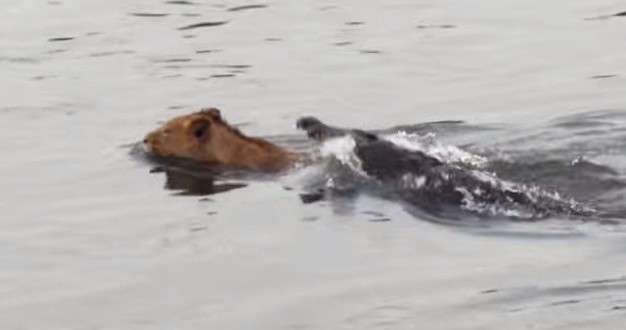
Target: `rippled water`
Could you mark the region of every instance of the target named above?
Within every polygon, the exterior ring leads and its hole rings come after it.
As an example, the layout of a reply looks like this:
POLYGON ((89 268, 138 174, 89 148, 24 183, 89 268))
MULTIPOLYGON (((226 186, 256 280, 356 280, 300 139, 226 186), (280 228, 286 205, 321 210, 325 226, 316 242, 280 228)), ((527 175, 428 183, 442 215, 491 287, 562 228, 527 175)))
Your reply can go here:
POLYGON ((626 320, 625 213, 626 57, 624 3, 619 1, 408 1, 365 2, 348 0, 243 2, 191 1, 53 0, 45 2, 5 0, 0 11, 0 145, 5 153, 0 160, 0 280, 0 328, 7 329, 619 329, 626 320), (249 134, 266 136, 294 150, 315 150, 294 128, 297 117, 312 114, 334 125, 382 130, 392 135, 402 125, 423 137, 433 133, 437 152, 461 151, 485 160, 483 169, 509 181, 553 190, 600 210, 594 218, 553 217, 542 221, 518 222, 506 218, 446 220, 410 210, 404 203, 367 194, 344 196, 309 204, 301 202, 309 179, 325 169, 313 166, 276 177, 203 172, 184 166, 158 166, 132 152, 132 146, 161 121, 205 106, 219 106, 228 120, 249 134))

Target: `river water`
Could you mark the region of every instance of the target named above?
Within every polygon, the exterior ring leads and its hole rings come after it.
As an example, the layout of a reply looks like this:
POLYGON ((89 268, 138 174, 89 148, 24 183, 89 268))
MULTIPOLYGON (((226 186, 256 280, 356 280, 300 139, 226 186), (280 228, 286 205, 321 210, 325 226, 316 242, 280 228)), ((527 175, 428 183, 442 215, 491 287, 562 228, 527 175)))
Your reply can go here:
POLYGON ((364 1, 348 0, 247 2, 243 1, 4 0, 0 15, 0 145, 4 154, 0 161, 0 329, 622 329, 626 323, 626 189, 626 20, 623 0, 513 1, 477 0, 364 1), (298 117, 311 114, 338 126, 382 129, 444 120, 464 123, 423 125, 420 134, 435 139, 440 151, 465 152, 488 160, 488 169, 508 180, 552 189, 596 208, 602 215, 587 219, 558 217, 537 221, 436 219, 411 212, 403 203, 366 194, 344 201, 301 202, 308 169, 268 178, 230 177, 208 182, 161 171, 134 154, 132 147, 163 120, 209 106, 219 107, 227 119, 249 134, 269 137, 291 149, 313 149, 294 127, 298 117))

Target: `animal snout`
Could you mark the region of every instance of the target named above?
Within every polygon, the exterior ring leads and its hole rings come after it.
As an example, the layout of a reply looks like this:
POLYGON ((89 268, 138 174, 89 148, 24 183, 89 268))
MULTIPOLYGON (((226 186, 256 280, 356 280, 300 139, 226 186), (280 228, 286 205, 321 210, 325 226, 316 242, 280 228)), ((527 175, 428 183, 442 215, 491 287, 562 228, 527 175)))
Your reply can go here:
POLYGON ((144 137, 143 142, 144 145, 150 145, 155 143, 156 141, 156 136, 155 132, 150 132, 152 133, 149 133, 144 137))
POLYGON ((156 132, 151 132, 144 136, 143 141, 143 145, 144 150, 150 153, 154 153, 159 147, 159 143, 157 134, 154 133, 156 132))
POLYGON ((314 126, 322 124, 321 123, 321 121, 314 117, 303 117, 298 120, 296 124, 297 129, 307 130, 314 126))
POLYGON ((296 124, 297 128, 305 131, 308 137, 316 140, 320 141, 324 140, 327 136, 328 131, 328 127, 315 117, 303 117, 298 120, 296 124))

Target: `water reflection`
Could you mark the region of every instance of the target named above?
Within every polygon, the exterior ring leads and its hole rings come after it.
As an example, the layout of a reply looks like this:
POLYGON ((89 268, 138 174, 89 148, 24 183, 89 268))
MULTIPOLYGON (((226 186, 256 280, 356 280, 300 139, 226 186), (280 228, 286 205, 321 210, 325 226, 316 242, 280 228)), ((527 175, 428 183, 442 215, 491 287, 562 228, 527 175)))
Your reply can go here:
POLYGON ((170 169, 159 167, 151 169, 151 173, 164 173, 166 178, 164 188, 168 190, 177 191, 176 195, 191 196, 203 196, 217 194, 227 192, 236 189, 242 188, 248 185, 244 183, 230 182, 221 182, 211 173, 202 173, 186 172, 182 170, 170 169))
POLYGON ((138 160, 145 162, 151 165, 150 173, 163 173, 165 177, 164 189, 175 191, 175 195, 186 196, 204 196, 222 193, 247 186, 247 184, 239 182, 230 182, 239 174, 236 170, 228 172, 224 169, 218 166, 208 166, 181 159, 173 159, 165 158, 149 154, 145 151, 140 143, 133 143, 128 146, 131 147, 130 154, 138 160))

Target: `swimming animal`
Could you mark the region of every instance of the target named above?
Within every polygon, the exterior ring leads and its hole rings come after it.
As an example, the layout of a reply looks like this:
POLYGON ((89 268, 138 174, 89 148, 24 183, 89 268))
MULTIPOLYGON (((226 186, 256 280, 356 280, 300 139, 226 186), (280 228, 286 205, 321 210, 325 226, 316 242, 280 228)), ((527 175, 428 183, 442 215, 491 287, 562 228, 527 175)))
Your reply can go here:
POLYGON ((176 117, 166 122, 160 127, 146 135, 143 142, 148 151, 159 156, 181 158, 209 164, 224 165, 255 170, 276 171, 286 168, 302 157, 297 154, 286 150, 262 138, 246 136, 223 119, 220 111, 215 108, 207 108, 196 112, 176 117))
MULTIPOLYGON (((323 142, 331 138, 348 137, 354 141, 354 154, 359 159, 360 172, 381 189, 392 192, 404 200, 427 210, 435 212, 451 206, 460 207, 483 214, 499 214, 504 210, 512 216, 546 217, 555 214, 584 214, 588 211, 579 204, 539 189, 532 189, 498 179, 495 175, 479 170, 443 161, 422 151, 405 149, 371 131, 336 127, 326 124, 314 117, 302 117, 295 125, 314 141, 323 142)), ((204 163, 265 171, 279 171, 288 169, 298 162, 312 161, 307 155, 290 151, 259 137, 246 136, 223 119, 220 110, 209 108, 173 118, 145 137, 144 144, 151 153, 161 156, 182 158, 204 163)))

